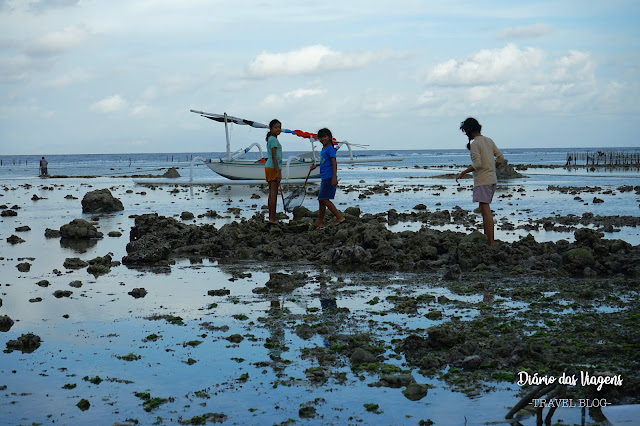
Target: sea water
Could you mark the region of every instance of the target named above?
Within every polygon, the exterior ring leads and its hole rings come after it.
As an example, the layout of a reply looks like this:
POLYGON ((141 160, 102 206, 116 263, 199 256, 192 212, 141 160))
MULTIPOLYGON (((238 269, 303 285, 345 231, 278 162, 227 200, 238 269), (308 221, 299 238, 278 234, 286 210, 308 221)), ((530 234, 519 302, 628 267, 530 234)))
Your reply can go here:
MULTIPOLYGON (((50 174, 72 177, 38 179, 39 156, 0 156, 0 204, 20 206, 17 217, 0 219, 1 297, 4 301, 0 313, 17 320, 10 332, 0 334, 0 346, 28 331, 41 336, 44 345, 31 354, 1 354, 0 373, 0 411, 6 424, 57 423, 76 425, 138 419, 143 423, 175 424, 178 419, 210 412, 225 412, 231 422, 254 424, 281 422, 298 418, 299 405, 317 399, 327 401, 316 404, 322 417, 314 422, 343 423, 415 424, 418 420, 430 418, 438 424, 476 424, 499 421, 517 401, 518 385, 501 382, 493 391, 472 399, 414 371, 415 380, 435 386, 421 402, 408 402, 399 389, 367 387, 376 377, 359 380, 346 365, 347 384, 307 385, 304 370, 317 365, 299 356, 300 347, 321 341, 304 342, 284 324, 286 345, 291 349, 282 355, 292 361, 281 374, 274 369, 253 364, 270 358, 263 342, 278 332, 259 325, 259 318, 268 316, 269 302, 251 290, 266 284, 270 270, 292 272, 280 266, 244 265, 239 269, 253 273, 251 277, 232 281, 232 266, 205 259, 201 264, 180 260, 166 273, 149 273, 119 266, 97 279, 83 270, 65 273, 62 264, 69 256, 88 260, 111 252, 115 261, 124 257, 134 214, 153 213, 175 217, 188 210, 198 216, 217 209, 225 219, 198 218, 195 223, 211 223, 217 226, 264 211, 265 189, 258 187, 197 187, 192 190, 179 186, 149 187, 135 184, 130 176, 137 174, 162 174, 171 166, 187 177, 192 154, 162 153, 47 156, 50 174), (45 228, 56 229, 78 217, 92 218, 81 211, 80 201, 86 192, 106 187, 125 204, 125 211, 99 217, 99 226, 106 238, 86 245, 63 245, 59 239, 44 239, 45 228), (148 414, 134 392, 150 392, 152 397, 175 398, 148 414), (152 313, 182 316, 185 327, 144 319, 152 313), (204 297, 211 288, 231 288, 232 295, 220 298, 204 297), (199 326, 204 320, 229 326, 228 331, 207 331, 199 326), (135 299, 126 293, 137 287, 144 287, 150 292, 144 299, 135 299), (34 257, 30 272, 18 273, 16 263, 34 257), (57 289, 73 289, 72 297, 57 299, 51 295, 57 289), (247 338, 236 346, 224 338, 237 332, 247 338), (5 238, 14 233, 27 240, 10 247, 5 238), (91 401, 91 408, 84 413, 75 406, 82 397, 91 401), (143 356, 131 363, 118 358, 131 352, 143 356), (366 411, 364 403, 380 403, 379 413, 366 411), (96 386, 82 378, 97 376, 106 381, 96 386), (156 343, 143 340, 154 332, 162 337, 156 343), (74 290, 68 283, 79 278, 85 285, 74 290), (185 342, 196 339, 204 341, 199 347, 185 346, 185 342), (27 224, 32 230, 17 234, 15 227, 27 224), (52 284, 45 288, 34 284, 45 278, 52 284), (122 237, 106 237, 108 231, 121 231, 122 237), (72 382, 78 386, 71 391, 61 387, 72 382), (245 372, 250 376, 246 384, 238 380, 245 372), (43 303, 28 302, 32 297, 43 297, 43 303), (190 357, 199 361, 192 365, 185 363, 190 357), (239 218, 229 212, 241 208, 239 218), (195 396, 200 390, 212 398, 195 396), (210 309, 206 306, 215 301, 218 307, 210 309), (242 312, 247 320, 233 317, 242 312)), ((467 150, 426 150, 422 151, 360 151, 359 156, 405 157, 402 161, 339 166, 340 189, 335 200, 340 210, 355 205, 368 214, 393 210, 410 213, 418 203, 431 210, 476 209, 471 200, 471 179, 456 182, 450 176, 470 164, 467 150), (388 186, 388 191, 365 196, 367 188, 380 184, 388 186)), ((640 197, 633 191, 621 193, 618 187, 640 185, 639 170, 532 168, 522 171, 523 177, 500 183, 492 206, 498 226, 506 220, 517 225, 556 215, 592 213, 603 216, 638 216, 640 197), (549 186, 599 188, 596 192, 579 191, 580 200, 573 194, 550 190, 549 186), (597 195, 604 203, 592 203, 597 195)), ((347 332, 364 332, 375 309, 365 302, 378 294, 382 301, 397 288, 410 286, 455 298, 451 293, 412 274, 385 277, 386 288, 355 287, 339 294, 337 305, 351 310, 347 332)), ((566 149, 503 150, 511 164, 561 166, 566 162, 566 149)), ((318 283, 312 282, 282 298, 282 307, 302 316, 311 308, 320 308, 318 283)), ((414 317, 393 314, 378 321, 404 322, 408 328, 425 328, 435 324, 421 313, 414 317)), ((639 230, 633 227, 605 234, 605 238, 620 238, 635 245, 640 242, 639 230)), ((558 410, 553 420, 571 424, 580 422, 580 409, 558 410)), ((532 232, 538 241, 572 239, 572 232, 532 232)), ((515 241, 528 232, 496 230, 497 240, 515 241)), ((195 178, 209 178, 214 174, 201 164, 195 168, 195 178)), ((424 224, 399 223, 394 230, 418 228, 424 224)), ((311 194, 303 205, 313 210, 318 204, 311 194)), ((479 313, 474 307, 457 314, 472 318, 479 313)), ((218 159, 223 153, 200 153, 192 155, 218 159)), ((458 225, 447 225, 452 230, 470 232, 458 225)), ((390 330, 384 339, 400 338, 390 330)), ((312 276, 319 273, 311 268, 306 271, 312 276)), ((521 423, 536 424, 530 417, 521 423)))

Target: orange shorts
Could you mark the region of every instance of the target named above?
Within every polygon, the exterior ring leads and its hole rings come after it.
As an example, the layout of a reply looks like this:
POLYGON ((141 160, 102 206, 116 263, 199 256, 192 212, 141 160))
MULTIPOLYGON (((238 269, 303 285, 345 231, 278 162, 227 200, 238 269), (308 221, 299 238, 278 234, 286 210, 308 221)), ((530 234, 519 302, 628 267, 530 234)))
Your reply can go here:
POLYGON ((268 182, 273 181, 277 179, 277 172, 275 168, 273 168, 265 167, 265 173, 266 181, 268 182))

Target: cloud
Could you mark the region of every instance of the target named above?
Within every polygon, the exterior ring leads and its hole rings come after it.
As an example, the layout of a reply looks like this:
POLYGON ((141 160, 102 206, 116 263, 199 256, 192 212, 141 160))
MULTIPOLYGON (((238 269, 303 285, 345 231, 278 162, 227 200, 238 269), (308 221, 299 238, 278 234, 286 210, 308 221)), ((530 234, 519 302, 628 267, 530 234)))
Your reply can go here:
POLYGON ((92 111, 104 113, 111 113, 120 111, 126 108, 128 104, 120 95, 113 95, 97 102, 90 106, 90 110, 92 111))
POLYGON ((547 24, 541 23, 537 23, 535 24, 521 27, 509 28, 502 31, 496 36, 497 39, 502 40, 524 39, 541 37, 551 33, 555 30, 553 27, 547 24))
POLYGON ((90 72, 85 69, 76 68, 64 74, 55 77, 51 79, 44 82, 43 85, 46 87, 51 87, 58 88, 67 87, 77 83, 87 82, 87 81, 91 80, 92 76, 90 72))
MULTIPOLYGON (((555 58, 540 49, 529 48, 521 49, 512 44, 500 49, 482 50, 464 59, 450 59, 434 66, 428 73, 425 90, 414 98, 415 108, 427 115, 442 115, 480 113, 484 114, 520 111, 533 112, 576 113, 599 103, 598 99, 604 96, 596 78, 596 64, 589 52, 571 50, 555 58)), ((614 86, 608 93, 616 93, 618 89, 614 86)))
POLYGON ((302 88, 276 95, 269 95, 263 100, 263 104, 267 106, 278 107, 283 105, 291 100, 306 99, 307 97, 314 96, 322 95, 326 93, 326 90, 322 89, 304 89, 302 88))
POLYGON ((332 71, 354 69, 361 68, 371 63, 384 61, 404 56, 390 50, 372 51, 336 52, 323 45, 313 45, 282 53, 275 53, 261 52, 248 64, 248 74, 252 77, 263 78, 275 76, 287 76, 311 74, 315 74, 332 71))
POLYGON ((518 75, 535 73, 543 65, 546 55, 541 49, 533 48, 519 49, 515 44, 509 44, 501 49, 484 49, 469 57, 460 61, 452 59, 436 65, 429 71, 426 83, 444 86, 460 86, 482 84, 489 84, 511 79, 518 75))
POLYGON ((79 45, 87 38, 87 32, 84 30, 74 26, 69 26, 60 31, 52 32, 47 34, 32 42, 26 49, 27 53, 34 55, 56 55, 79 45))
POLYGON ((141 104, 136 106, 132 109, 131 114, 134 116, 141 116, 146 115, 149 111, 150 113, 150 109, 148 105, 141 104))

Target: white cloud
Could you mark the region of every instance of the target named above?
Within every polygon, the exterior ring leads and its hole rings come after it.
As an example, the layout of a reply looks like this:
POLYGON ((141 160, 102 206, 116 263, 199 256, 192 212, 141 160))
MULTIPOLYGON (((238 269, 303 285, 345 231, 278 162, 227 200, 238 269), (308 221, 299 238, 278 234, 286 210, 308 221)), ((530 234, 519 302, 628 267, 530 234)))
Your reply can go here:
POLYGON ((146 113, 150 111, 150 110, 149 106, 145 105, 137 105, 132 109, 131 114, 135 116, 145 115, 146 113))
POLYGON ((595 74, 596 65, 589 52, 570 51, 556 58, 541 49, 521 49, 512 44, 500 49, 482 50, 462 60, 450 59, 434 66, 428 73, 426 90, 415 97, 415 105, 422 113, 430 115, 445 115, 476 112, 483 113, 503 113, 516 111, 564 113, 574 113, 585 110, 588 105, 597 104, 597 99, 601 96, 595 74))
POLYGON ((524 39, 529 38, 535 38, 543 36, 551 33, 555 30, 553 27, 547 24, 541 23, 538 23, 528 26, 509 28, 502 31, 498 34, 496 38, 502 40, 524 39))
POLYGON ((56 88, 67 87, 77 83, 87 82, 92 78, 91 74, 88 70, 84 69, 77 68, 70 71, 64 74, 55 77, 51 79, 44 82, 43 85, 46 87, 54 87, 56 88))
POLYGON ((512 79, 523 74, 530 75, 538 70, 544 64, 545 54, 541 49, 533 48, 519 49, 515 44, 509 44, 502 49, 484 49, 469 57, 460 61, 452 59, 437 65, 428 73, 427 83, 445 86, 451 86, 485 84, 490 84, 512 79))
POLYGON ((116 112, 120 111, 127 107, 128 103, 119 95, 113 95, 97 102, 93 104, 89 109, 96 112, 109 113, 116 112))
POLYGON ((269 95, 263 100, 263 104, 267 106, 278 107, 283 105, 292 100, 305 99, 311 96, 316 96, 325 94, 327 90, 321 89, 305 89, 302 88, 276 95, 269 95))
POLYGON ((571 50, 568 55, 562 57, 555 61, 553 70, 552 79, 557 82, 568 82, 572 83, 578 80, 587 80, 592 81, 595 79, 594 74, 595 65, 592 60, 590 54, 586 52, 571 50))
POLYGON ((323 45, 313 45, 282 53, 275 53, 261 52, 248 64, 248 74, 252 77, 264 78, 273 76, 314 74, 331 71, 354 69, 361 68, 371 63, 384 61, 405 56, 389 50, 371 51, 337 52, 323 45))
POLYGON ((68 26, 61 31, 57 31, 48 33, 28 45, 26 50, 29 54, 40 55, 56 55, 79 45, 87 39, 87 32, 80 28, 73 26, 68 26))

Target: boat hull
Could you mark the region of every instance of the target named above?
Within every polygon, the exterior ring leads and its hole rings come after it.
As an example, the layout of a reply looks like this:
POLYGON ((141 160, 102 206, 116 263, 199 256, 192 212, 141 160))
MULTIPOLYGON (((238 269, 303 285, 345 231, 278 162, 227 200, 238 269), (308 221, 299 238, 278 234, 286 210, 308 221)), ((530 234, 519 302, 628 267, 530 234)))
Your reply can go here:
MULTIPOLYGON (((265 180, 264 164, 260 162, 240 161, 233 161, 229 162, 209 162, 205 163, 212 171, 222 176, 231 180, 265 180)), ((287 175, 287 166, 283 165, 283 180, 292 179, 306 179, 311 163, 307 162, 292 162, 289 166, 287 175)), ((319 178, 319 168, 314 169, 316 170, 311 171, 310 178, 319 178)))

